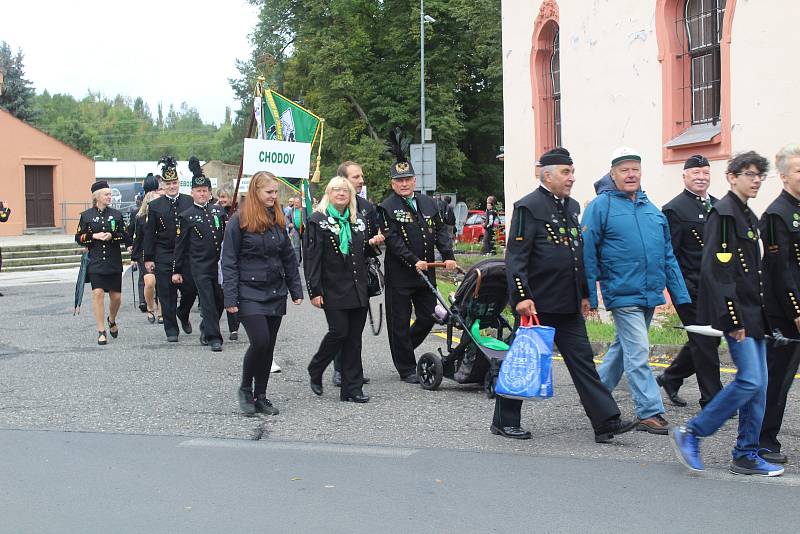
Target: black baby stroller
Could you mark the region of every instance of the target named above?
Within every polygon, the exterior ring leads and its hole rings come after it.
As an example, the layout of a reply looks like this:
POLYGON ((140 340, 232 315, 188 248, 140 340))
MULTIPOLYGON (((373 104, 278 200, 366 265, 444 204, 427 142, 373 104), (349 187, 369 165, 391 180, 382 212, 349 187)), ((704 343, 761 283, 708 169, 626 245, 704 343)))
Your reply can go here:
POLYGON ((502 315, 508 303, 508 291, 504 260, 488 259, 476 264, 467 271, 450 304, 424 274, 421 275, 436 296, 444 312, 442 317, 436 317, 438 323, 446 325, 446 355, 440 347, 437 354, 429 352, 422 355, 418 361, 417 373, 422 389, 437 390, 444 376, 462 384, 482 383, 488 398, 494 397, 494 387, 501 364, 508 350, 507 342, 512 333, 512 327, 502 315), (494 329, 496 335, 491 338, 483 337, 479 331, 486 328, 494 329), (453 335, 457 332, 458 339, 453 335))

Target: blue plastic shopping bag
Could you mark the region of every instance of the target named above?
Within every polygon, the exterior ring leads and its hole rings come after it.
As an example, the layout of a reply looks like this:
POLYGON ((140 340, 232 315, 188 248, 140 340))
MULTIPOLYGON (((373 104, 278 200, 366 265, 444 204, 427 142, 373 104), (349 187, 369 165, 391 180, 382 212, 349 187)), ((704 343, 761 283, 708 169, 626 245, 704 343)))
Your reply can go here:
POLYGON ((545 399, 553 396, 552 370, 552 352, 555 330, 551 327, 538 325, 538 320, 535 315, 535 326, 530 318, 523 316, 521 325, 517 330, 515 338, 501 366, 495 389, 497 395, 505 397, 524 400, 531 399, 545 399))

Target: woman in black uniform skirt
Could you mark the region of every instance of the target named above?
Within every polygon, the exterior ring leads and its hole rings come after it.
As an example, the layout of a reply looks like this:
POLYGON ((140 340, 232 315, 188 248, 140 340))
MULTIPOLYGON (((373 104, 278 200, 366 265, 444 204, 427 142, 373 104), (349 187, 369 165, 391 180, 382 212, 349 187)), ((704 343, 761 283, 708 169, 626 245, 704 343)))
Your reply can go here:
POLYGON ((296 257, 286 232, 286 223, 278 198, 278 182, 273 174, 258 171, 251 179, 247 200, 242 209, 233 215, 226 227, 221 262, 223 277, 224 304, 228 312, 237 313, 250 341, 243 363, 242 381, 238 393, 240 408, 246 416, 258 412, 276 416, 279 412, 265 396, 276 340, 282 317, 286 312, 287 293, 295 305, 302 304, 302 290, 296 257))
POLYGON ((112 193, 106 181, 98 181, 91 186, 93 207, 81 213, 75 237, 77 244, 87 247, 89 254, 89 262, 86 280, 92 285, 92 302, 97 328, 99 345, 105 345, 107 341, 104 319, 104 294, 109 293, 109 312, 107 317, 110 335, 116 339, 119 331, 115 321, 121 302, 122 266, 121 247, 126 241, 124 218, 119 211, 110 207, 112 200, 112 193))
POLYGON ((367 266, 365 256, 375 256, 379 254, 371 245, 378 243, 378 238, 367 235, 367 226, 356 206, 356 192, 347 178, 335 177, 327 185, 325 194, 315 211, 309 218, 304 237, 304 267, 309 295, 313 306, 323 309, 329 329, 308 366, 311 390, 318 395, 323 394, 322 373, 337 354, 341 353, 341 381, 340 400, 365 403, 370 399, 363 391, 362 336, 368 310, 367 266))

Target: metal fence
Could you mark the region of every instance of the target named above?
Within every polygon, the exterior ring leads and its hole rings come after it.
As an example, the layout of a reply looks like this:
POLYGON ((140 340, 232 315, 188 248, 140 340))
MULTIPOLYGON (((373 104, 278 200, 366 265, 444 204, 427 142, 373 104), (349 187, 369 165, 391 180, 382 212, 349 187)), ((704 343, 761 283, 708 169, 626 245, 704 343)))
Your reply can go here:
MULTIPOLYGON (((92 207, 91 201, 87 202, 60 202, 61 216, 61 227, 65 233, 71 232, 77 225, 80 219, 80 214, 84 211, 92 207)), ((129 209, 137 203, 134 202, 120 202, 113 203, 111 207, 120 211, 124 217, 126 225, 129 224, 129 209)))

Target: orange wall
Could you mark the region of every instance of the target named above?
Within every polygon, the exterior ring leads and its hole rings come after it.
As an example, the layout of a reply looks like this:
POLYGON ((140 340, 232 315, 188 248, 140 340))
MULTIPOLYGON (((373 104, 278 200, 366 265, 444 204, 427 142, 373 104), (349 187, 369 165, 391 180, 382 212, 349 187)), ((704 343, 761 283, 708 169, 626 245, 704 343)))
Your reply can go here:
MULTIPOLYGON (((0 198, 12 211, 10 219, 5 223, 0 224, 0 236, 21 235, 26 227, 25 190, 25 165, 53 165, 54 220, 57 228, 63 225, 61 202, 89 202, 91 197, 90 188, 95 179, 94 161, 63 143, 16 118, 4 110, 0 110, 0 198)), ((68 207, 66 218, 75 220, 67 223, 67 233, 72 232, 82 207, 76 205, 68 207)))

